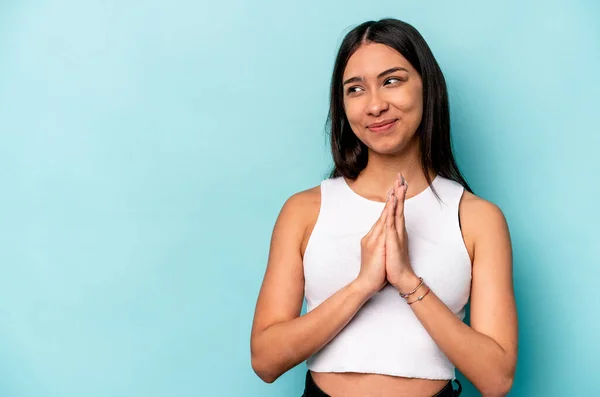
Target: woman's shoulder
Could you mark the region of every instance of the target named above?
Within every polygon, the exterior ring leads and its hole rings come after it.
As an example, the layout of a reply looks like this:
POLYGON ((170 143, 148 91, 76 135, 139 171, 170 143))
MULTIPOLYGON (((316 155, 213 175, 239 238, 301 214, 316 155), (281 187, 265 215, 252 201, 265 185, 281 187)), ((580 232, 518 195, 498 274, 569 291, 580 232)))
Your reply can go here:
POLYGON ((285 202, 281 210, 277 224, 281 224, 284 227, 296 231, 292 234, 296 236, 300 251, 303 256, 308 240, 316 222, 320 211, 321 195, 321 186, 319 185, 300 191, 291 195, 285 202))
POLYGON ((464 234, 472 236, 473 241, 476 245, 477 240, 482 239, 497 239, 509 233, 507 221, 503 212, 499 206, 492 202, 465 190, 459 208, 460 220, 464 234))
POLYGON ((451 187, 453 191, 461 193, 460 200, 460 212, 466 211, 467 213, 475 218, 480 218, 495 217, 502 215, 502 211, 497 205, 490 201, 476 195, 470 192, 458 181, 438 175, 436 178, 436 190, 440 187, 447 188, 451 187))
POLYGON ((321 186, 319 185, 297 192, 288 197, 282 207, 280 217, 285 219, 289 222, 291 222, 298 226, 305 228, 316 221, 320 208, 321 198, 321 186))
POLYGON ((314 207, 319 207, 321 199, 321 184, 296 192, 287 199, 285 205, 292 207, 297 211, 309 211, 314 210, 314 207))
POLYGON ((476 247, 484 246, 485 241, 496 241, 506 235, 508 235, 508 226, 503 213, 497 205, 470 192, 465 189, 459 205, 459 213, 461 229, 464 240, 472 262, 475 256, 476 247))
POLYGON ((461 212, 463 212, 470 217, 480 220, 483 222, 487 220, 498 220, 498 218, 504 218, 503 213, 499 206, 494 203, 493 202, 480 197, 466 190, 465 190, 460 204, 461 212))

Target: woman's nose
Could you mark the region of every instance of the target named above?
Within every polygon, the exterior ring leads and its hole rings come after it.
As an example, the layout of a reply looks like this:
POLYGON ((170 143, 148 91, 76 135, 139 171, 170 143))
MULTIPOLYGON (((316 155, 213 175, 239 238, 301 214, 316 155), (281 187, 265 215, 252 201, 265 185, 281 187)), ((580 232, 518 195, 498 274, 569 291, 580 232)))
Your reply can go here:
POLYGON ((376 93, 371 94, 369 103, 367 107, 367 112, 372 115, 376 117, 389 108, 389 104, 385 99, 380 97, 381 96, 376 93))

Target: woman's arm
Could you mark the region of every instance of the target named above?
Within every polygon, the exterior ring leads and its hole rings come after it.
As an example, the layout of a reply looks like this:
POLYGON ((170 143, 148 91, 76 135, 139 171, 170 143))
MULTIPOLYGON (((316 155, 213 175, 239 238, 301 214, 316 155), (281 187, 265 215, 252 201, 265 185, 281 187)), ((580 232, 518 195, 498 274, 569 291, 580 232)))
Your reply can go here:
POLYGON ((314 188, 290 197, 284 205, 274 227, 271 243, 268 264, 257 302, 251 337, 251 350, 252 366, 257 375, 265 382, 271 383, 288 370, 302 362, 320 349, 341 331, 373 293, 360 282, 355 280, 334 294, 306 315, 300 316, 304 290, 304 281, 301 248, 303 238, 307 229, 307 219, 316 219, 319 210, 320 188, 314 188))
MULTIPOLYGON (((423 300, 410 305, 418 319, 450 361, 464 374, 485 397, 506 395, 512 386, 516 366, 518 338, 517 314, 512 281, 512 251, 508 227, 501 210, 491 203, 465 192, 460 209, 461 224, 465 236, 473 236, 473 273, 471 291, 470 327, 457 318, 447 306, 431 291, 423 300)), ((413 272, 397 288, 403 292, 409 291, 419 283, 413 272)), ((423 292, 419 291, 409 298, 412 300, 423 292)))

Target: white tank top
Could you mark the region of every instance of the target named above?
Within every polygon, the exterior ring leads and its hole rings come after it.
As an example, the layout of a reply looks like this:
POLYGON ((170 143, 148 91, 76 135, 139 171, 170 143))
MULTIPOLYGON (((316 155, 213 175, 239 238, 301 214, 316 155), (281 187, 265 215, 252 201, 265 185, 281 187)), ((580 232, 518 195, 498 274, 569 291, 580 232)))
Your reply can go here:
MULTIPOLYGON (((406 302, 394 287, 388 285, 366 302, 347 325, 326 345, 307 360, 308 369, 317 372, 348 372, 371 373, 430 379, 455 379, 455 368, 429 335, 406 302)), ((464 308, 469 298, 471 281, 471 261, 463 240, 458 217, 458 207, 464 188, 459 183, 437 175, 432 184, 441 200, 437 199, 430 187, 405 201, 405 221, 408 237, 410 262, 416 274, 421 277, 459 319, 464 320, 464 308)), ((318 217, 304 253, 305 298, 309 312, 359 275, 361 256, 360 241, 379 217, 386 203, 368 200, 354 192, 342 177, 327 179, 321 182, 321 205, 318 217)))

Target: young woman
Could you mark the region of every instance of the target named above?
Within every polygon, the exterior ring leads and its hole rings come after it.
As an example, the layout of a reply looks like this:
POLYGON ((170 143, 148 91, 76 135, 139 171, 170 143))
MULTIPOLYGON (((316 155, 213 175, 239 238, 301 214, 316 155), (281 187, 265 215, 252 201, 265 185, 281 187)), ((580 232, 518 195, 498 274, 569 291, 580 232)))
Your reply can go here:
POLYGON ((347 34, 338 52, 332 77, 329 121, 334 170, 320 185, 293 195, 284 204, 273 231, 267 268, 256 306, 251 338, 252 368, 263 381, 271 382, 306 359, 308 368, 304 396, 393 397, 457 396, 462 388, 454 376, 457 367, 484 396, 503 396, 511 389, 517 358, 517 317, 513 290, 511 244, 506 221, 499 207, 474 195, 456 166, 451 147, 448 99, 444 77, 426 42, 414 27, 395 19, 365 22, 347 34), (470 327, 462 321, 470 297, 470 327), (307 302, 307 314, 300 316, 304 296, 307 302))

